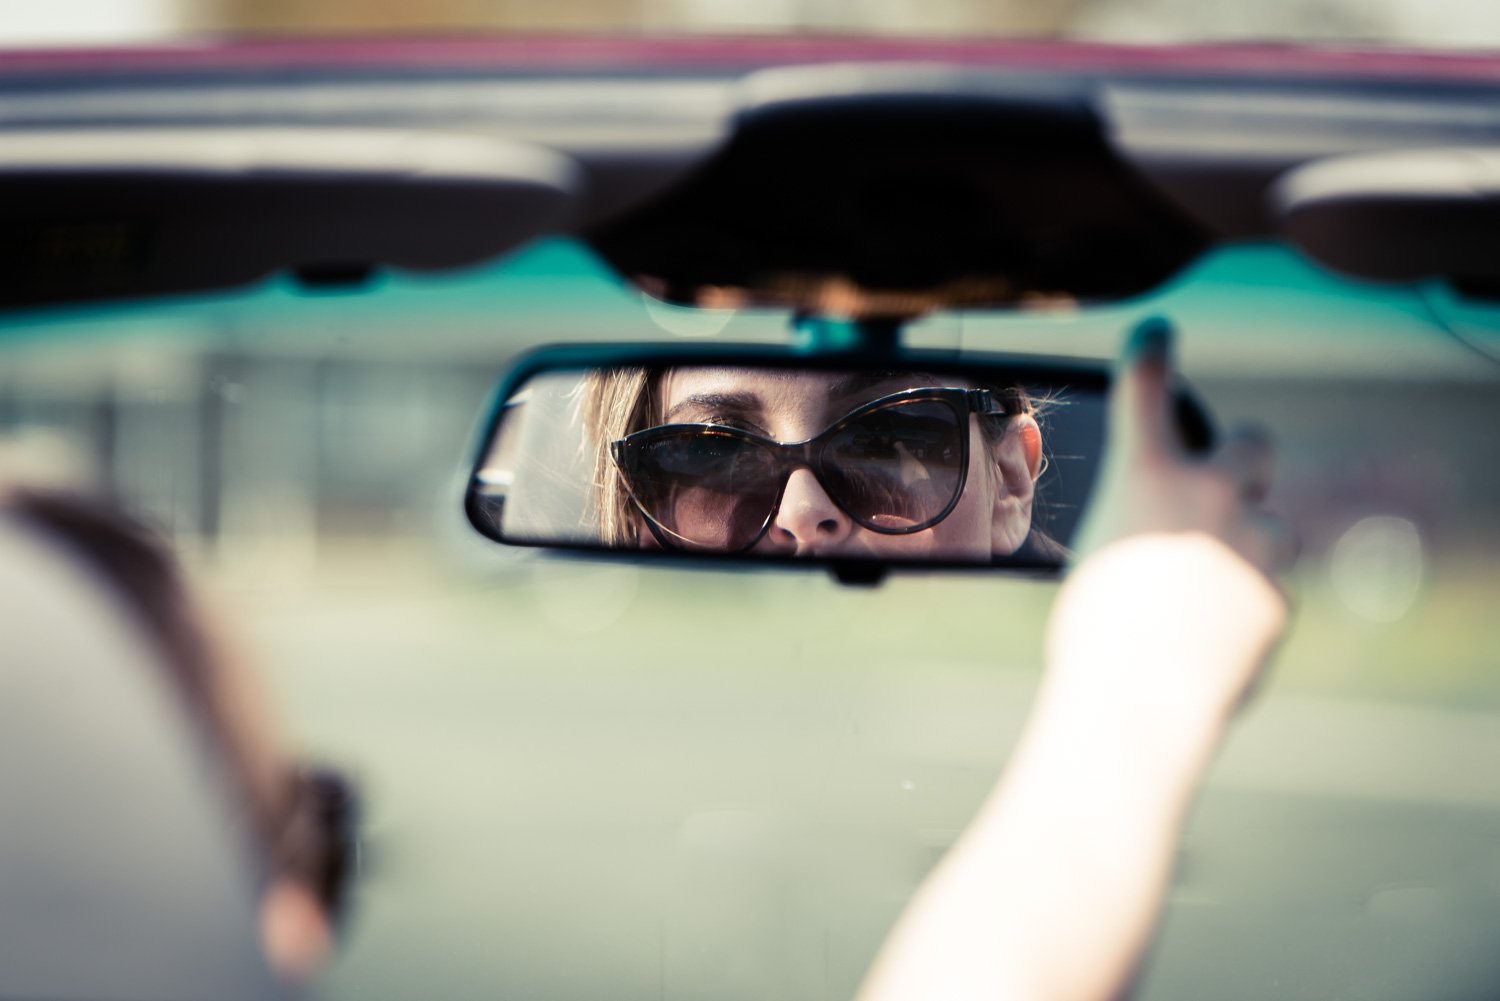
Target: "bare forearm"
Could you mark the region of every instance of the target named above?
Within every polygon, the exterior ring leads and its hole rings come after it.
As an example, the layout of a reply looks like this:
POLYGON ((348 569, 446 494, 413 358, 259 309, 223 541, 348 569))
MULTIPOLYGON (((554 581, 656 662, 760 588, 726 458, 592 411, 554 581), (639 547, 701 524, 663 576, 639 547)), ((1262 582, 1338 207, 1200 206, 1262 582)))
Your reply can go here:
POLYGON ((1143 731, 1160 722, 1140 716, 1110 720, 1070 718, 1042 709, 1021 741, 1004 782, 922 890, 887 949, 891 960, 876 967, 861 1001, 1014 999, 1018 1001, 1091 1001, 1108 998, 1128 974, 1150 930, 1168 874, 1176 830, 1212 740, 1206 735, 1174 757, 1143 731))
MULTIPOLYGON (((1044 710, 1012 765, 1012 772, 934 880, 934 898, 945 898, 961 928, 948 929, 951 935, 980 935, 963 954, 981 958, 982 968, 961 972, 957 956, 948 959, 965 982, 941 997, 1026 999, 1030 1001, 1093 1001, 1110 997, 1129 972, 1151 929, 1168 876, 1177 829, 1212 741, 1205 733, 1174 757, 1144 731, 1170 721, 1145 718, 1105 720, 1049 717, 1044 710)), ((932 993, 914 991, 894 996, 935 997, 932 993)))
POLYGON ((910 907, 868 979, 861 1001, 989 1001, 1100 1001, 1113 996, 1132 968, 1150 932, 1166 885, 1181 819, 1247 673, 1245 665, 1221 663, 1227 655, 1263 659, 1266 645, 1253 639, 1283 614, 1279 596, 1259 575, 1213 541, 1188 537, 1128 543, 1060 598, 1050 639, 1048 673, 1036 707, 1003 781, 910 907), (1162 594, 1160 589, 1207 576, 1216 580, 1209 607, 1193 608, 1194 590, 1162 594), (1170 579, 1142 580, 1152 569, 1170 579))

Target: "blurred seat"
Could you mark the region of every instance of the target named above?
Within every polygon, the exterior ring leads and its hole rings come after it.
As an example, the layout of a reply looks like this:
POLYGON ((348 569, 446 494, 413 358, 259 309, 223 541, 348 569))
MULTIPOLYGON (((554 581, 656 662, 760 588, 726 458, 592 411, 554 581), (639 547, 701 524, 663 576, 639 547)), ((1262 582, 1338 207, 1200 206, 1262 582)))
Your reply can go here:
POLYGON ((0 905, 0 997, 81 1001, 267 1001, 285 996, 260 954, 256 931, 257 863, 225 773, 139 636, 105 590, 59 551, 0 516, 0 905))

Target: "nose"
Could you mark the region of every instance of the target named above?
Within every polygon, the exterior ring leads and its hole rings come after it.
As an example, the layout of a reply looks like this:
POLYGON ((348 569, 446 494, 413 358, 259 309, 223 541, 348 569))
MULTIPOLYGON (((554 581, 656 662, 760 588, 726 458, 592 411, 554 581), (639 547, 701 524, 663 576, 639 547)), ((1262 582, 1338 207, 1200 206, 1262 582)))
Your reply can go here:
POLYGON ((849 538, 855 526, 846 514, 834 503, 809 469, 801 468, 793 471, 788 479, 779 509, 770 531, 771 541, 780 549, 793 548, 796 555, 815 555, 824 554, 836 548, 849 538))

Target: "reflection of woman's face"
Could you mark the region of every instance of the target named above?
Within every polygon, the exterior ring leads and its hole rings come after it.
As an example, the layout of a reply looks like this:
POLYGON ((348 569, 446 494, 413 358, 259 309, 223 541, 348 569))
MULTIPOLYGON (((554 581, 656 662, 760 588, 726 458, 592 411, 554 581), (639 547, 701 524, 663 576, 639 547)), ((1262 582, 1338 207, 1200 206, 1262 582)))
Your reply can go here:
MULTIPOLYGON (((999 441, 987 441, 975 416, 969 419, 969 467, 963 491, 951 513, 933 527, 907 535, 886 535, 859 526, 832 500, 809 468, 799 467, 790 472, 774 522, 752 551, 766 554, 948 560, 987 562, 991 556, 1015 552, 1029 533, 1033 483, 1040 457, 1040 440, 1035 421, 1027 415, 1011 418, 1015 427, 999 441)), ((670 370, 660 378, 661 424, 725 424, 780 442, 800 442, 814 437, 863 404, 904 390, 961 384, 922 373, 874 374, 695 367, 670 370)))

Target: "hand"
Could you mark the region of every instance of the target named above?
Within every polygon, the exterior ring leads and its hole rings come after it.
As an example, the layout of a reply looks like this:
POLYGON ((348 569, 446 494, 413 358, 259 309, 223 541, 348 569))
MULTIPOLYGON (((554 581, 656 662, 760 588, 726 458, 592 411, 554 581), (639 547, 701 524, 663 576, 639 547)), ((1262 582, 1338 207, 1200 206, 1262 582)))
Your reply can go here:
POLYGON ((1059 591, 1049 622, 1047 670, 1038 700, 1001 783, 910 905, 866 981, 860 1001, 973 1001, 986 998, 1089 1001, 1118 997, 1147 941, 1167 882, 1181 819, 1232 709, 1285 625, 1286 601, 1271 580, 1291 556, 1286 534, 1255 508, 1270 484, 1271 460, 1267 436, 1242 431, 1208 460, 1187 456, 1177 441, 1170 406, 1166 324, 1155 322, 1132 336, 1112 398, 1109 448, 1082 535, 1085 558, 1059 591))
POLYGON ((1197 699, 1196 707, 1168 710, 1177 715, 1196 714, 1213 724, 1236 705, 1286 625, 1286 604, 1275 580, 1295 559, 1296 543, 1284 524, 1258 507, 1271 485, 1273 458, 1270 436, 1258 429, 1244 427, 1232 433, 1214 454, 1203 458, 1187 454, 1179 441, 1172 409, 1169 328, 1163 320, 1147 320, 1131 334, 1111 396, 1108 441, 1099 481, 1076 546, 1082 560, 1055 603, 1048 638, 1060 684, 1077 684, 1095 693, 1114 692, 1135 702, 1181 705, 1182 699, 1197 699), (1213 711, 1202 713, 1204 698, 1213 711))
POLYGON ((1162 899, 1183 814, 1224 729, 1224 722, 1284 627, 1287 606, 1272 577, 1290 561, 1289 535, 1255 507, 1270 485, 1271 455, 1266 435, 1241 431, 1208 460, 1189 457, 1177 442, 1170 405, 1167 331, 1159 322, 1137 331, 1128 348, 1112 398, 1109 449, 1082 536, 1084 557, 1055 600, 1048 633, 1048 667, 1036 705, 1003 780, 909 906, 865 982, 860 1001, 973 1001, 999 997, 1043 1001, 1100 1001, 1119 996, 1150 935, 1162 899))
POLYGON ((1297 552, 1294 536, 1280 520, 1257 508, 1270 489, 1274 464, 1273 446, 1269 434, 1259 427, 1242 426, 1233 431, 1211 457, 1189 456, 1180 442, 1173 413, 1170 371, 1171 333, 1167 322, 1153 318, 1136 327, 1128 341, 1110 401, 1108 437, 1100 479, 1074 549, 1084 558, 1112 542, 1137 534, 1202 532, 1224 543, 1272 581, 1291 566, 1297 552))

